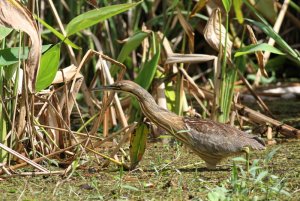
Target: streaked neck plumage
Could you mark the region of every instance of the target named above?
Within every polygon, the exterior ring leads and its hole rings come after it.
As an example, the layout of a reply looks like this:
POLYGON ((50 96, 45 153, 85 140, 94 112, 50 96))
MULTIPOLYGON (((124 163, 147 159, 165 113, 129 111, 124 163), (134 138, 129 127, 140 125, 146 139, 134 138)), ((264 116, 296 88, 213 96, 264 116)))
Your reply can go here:
POLYGON ((171 133, 176 132, 182 129, 184 125, 183 124, 182 117, 179 116, 165 109, 158 106, 155 101, 153 97, 143 88, 138 85, 133 89, 135 90, 127 91, 128 92, 132 94, 137 98, 143 112, 145 116, 155 123, 155 124, 160 126, 166 130, 171 133))

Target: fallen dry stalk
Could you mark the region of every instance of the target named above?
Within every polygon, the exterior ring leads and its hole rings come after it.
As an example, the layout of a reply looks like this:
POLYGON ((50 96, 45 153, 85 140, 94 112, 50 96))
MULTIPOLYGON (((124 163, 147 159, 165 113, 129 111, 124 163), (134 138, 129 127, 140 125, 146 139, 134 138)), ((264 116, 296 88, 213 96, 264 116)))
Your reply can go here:
POLYGON ((275 131, 279 132, 283 135, 287 137, 300 138, 300 130, 276 120, 272 118, 260 113, 253 110, 243 105, 239 104, 234 104, 235 108, 237 108, 241 115, 245 116, 252 120, 252 121, 260 124, 264 124, 268 123, 275 127, 275 131))
MULTIPOLYGON (((112 157, 120 150, 122 145, 127 142, 127 141, 130 137, 130 135, 134 129, 136 127, 137 123, 134 123, 126 129, 124 129, 125 134, 124 135, 120 142, 117 145, 110 155, 112 157)), ((109 159, 104 165, 104 167, 108 166, 110 161, 109 159)))
MULTIPOLYGON (((283 135, 287 137, 298 138, 300 138, 300 130, 269 117, 265 115, 255 111, 241 104, 235 103, 234 104, 234 108, 239 111, 240 114, 248 118, 252 121, 259 124, 266 124, 268 123, 273 126, 275 131, 279 132, 283 135)), ((206 101, 207 100, 211 100, 212 101, 214 97, 212 92, 209 91, 205 89, 201 89, 205 96, 206 101)), ((192 90, 197 94, 199 98, 202 98, 201 94, 198 93, 199 90, 193 85, 190 85, 186 84, 187 88, 191 88, 189 89, 192 90)))
MULTIPOLYGON (((100 140, 102 141, 103 139, 99 137, 91 135, 87 135, 89 134, 73 131, 72 132, 77 135, 91 138, 96 140, 100 140)), ((60 131, 68 132, 68 130, 63 128, 56 127, 44 125, 38 124, 35 125, 43 128, 47 128, 60 131)))
POLYGON ((8 152, 18 158, 26 162, 26 164, 29 164, 34 167, 43 172, 50 172, 45 168, 43 167, 38 164, 33 160, 31 160, 22 155, 8 147, 1 143, 0 144, 0 148, 8 152))
MULTIPOLYGON (((43 156, 39 158, 38 158, 31 160, 35 163, 36 163, 43 161, 45 159, 52 158, 52 157, 57 155, 68 150, 73 148, 78 145, 86 141, 87 140, 85 140, 81 142, 68 147, 52 153, 45 156, 43 156)), ((10 170, 14 170, 22 168, 28 165, 30 163, 25 162, 23 163, 22 163, 9 167, 10 170)), ((2 170, 0 170, 0 175, 1 175, 5 172, 2 170)), ((48 174, 50 171, 47 170, 48 174)))
POLYGON ((8 175, 4 175, 0 177, 3 178, 9 178, 13 177, 26 176, 45 176, 49 175, 47 176, 56 175, 62 175, 66 172, 64 170, 60 170, 58 171, 42 172, 23 172, 15 174, 8 175))
POLYGON ((87 147, 85 147, 87 150, 106 159, 109 161, 114 163, 118 165, 119 166, 121 166, 125 168, 125 169, 129 169, 129 167, 125 164, 112 158, 98 152, 94 150, 87 147))
POLYGON ((263 101, 254 91, 251 85, 250 84, 240 71, 241 70, 238 70, 238 74, 240 78, 243 82, 247 88, 248 90, 251 94, 256 100, 261 109, 262 109, 266 112, 273 118, 274 118, 273 114, 271 112, 268 107, 263 101))
POLYGON ((104 143, 112 139, 119 134, 125 132, 129 132, 125 130, 129 129, 132 130, 131 128, 133 127, 133 129, 136 125, 136 123, 134 123, 130 125, 126 127, 125 127, 120 130, 116 132, 111 134, 101 141, 99 142, 94 143, 93 146, 96 148, 100 146, 104 143))

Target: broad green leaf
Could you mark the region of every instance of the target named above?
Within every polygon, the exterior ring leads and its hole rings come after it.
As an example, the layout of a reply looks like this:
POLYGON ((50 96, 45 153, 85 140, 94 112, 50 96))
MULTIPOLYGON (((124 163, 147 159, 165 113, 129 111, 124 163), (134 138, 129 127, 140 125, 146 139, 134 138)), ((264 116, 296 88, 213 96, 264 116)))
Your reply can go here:
POLYGON ((16 48, 7 48, 0 50, 0 66, 4 66, 14 64, 18 62, 19 60, 23 60, 28 58, 28 54, 29 50, 28 47, 24 48, 24 52, 19 54, 19 51, 22 51, 22 48, 18 47, 14 47, 16 48))
POLYGON ((18 64, 11 64, 13 65, 4 66, 2 67, 4 71, 4 76, 6 80, 8 80, 12 79, 16 72, 18 68, 18 64))
MULTIPOLYGON (((28 58, 28 54, 29 50, 28 47, 25 47, 24 49, 24 53, 19 55, 19 51, 22 51, 22 48, 18 47, 14 47, 16 48, 7 48, 0 50, 0 67, 2 66, 14 64, 18 62, 19 62, 19 60, 27 59, 28 58)), ((43 45, 42 48, 42 52, 43 52, 50 48, 51 45, 43 45)))
POLYGON ((233 0, 233 5, 235 13, 239 23, 242 24, 244 21, 242 10, 242 6, 243 2, 242 0, 233 0))
POLYGON ((142 124, 138 126, 135 132, 131 135, 130 146, 130 151, 131 169, 135 168, 136 166, 141 160, 144 154, 146 148, 147 136, 149 132, 149 130, 145 124, 142 124))
POLYGON ((0 40, 3 40, 6 36, 10 34, 13 29, 11 28, 5 27, 1 25, 0 26, 0 40))
POLYGON ((254 44, 247 46, 245 46, 241 48, 235 53, 234 57, 237 57, 242 55, 254 53, 258 51, 264 51, 271 52, 277 54, 283 55, 285 54, 276 48, 272 46, 265 43, 260 43, 262 44, 254 44))
POLYGON ((128 40, 123 46, 118 56, 117 60, 122 63, 123 63, 128 55, 139 46, 144 39, 150 34, 145 32, 139 31, 129 38, 128 40))
POLYGON ((38 72, 38 74, 36 82, 36 91, 39 91, 44 89, 49 86, 52 82, 56 74, 58 68, 60 57, 60 49, 61 43, 57 44, 51 48, 43 55, 42 55, 40 68, 38 72))
POLYGON ((158 46, 158 50, 157 52, 150 61, 146 62, 143 67, 140 71, 135 81, 137 83, 141 86, 147 90, 150 86, 155 74, 159 60, 160 56, 160 49, 158 46))
POLYGON ((223 5, 227 13, 229 13, 230 9, 231 9, 232 1, 233 0, 222 0, 223 5))
MULTIPOLYGON (((118 56, 117 61, 123 63, 131 52, 137 48, 141 43, 141 42, 150 34, 145 32, 139 31, 129 38, 128 40, 123 46, 118 56)), ((117 72, 117 67, 114 65, 113 65, 110 71, 112 75, 115 75, 117 72)))
POLYGON ((34 17, 43 25, 48 29, 56 36, 62 41, 68 45, 69 45, 74 48, 77 49, 81 49, 80 47, 75 44, 67 38, 61 33, 59 32, 54 28, 48 24, 43 20, 40 18, 36 16, 34 17))
POLYGON ((119 14, 132 8, 136 6, 142 2, 143 1, 140 1, 136 3, 121 4, 104 7, 97 9, 92 10, 82 14, 72 19, 68 24, 66 28, 67 37, 76 33, 82 30, 92 26, 113 16, 119 14))

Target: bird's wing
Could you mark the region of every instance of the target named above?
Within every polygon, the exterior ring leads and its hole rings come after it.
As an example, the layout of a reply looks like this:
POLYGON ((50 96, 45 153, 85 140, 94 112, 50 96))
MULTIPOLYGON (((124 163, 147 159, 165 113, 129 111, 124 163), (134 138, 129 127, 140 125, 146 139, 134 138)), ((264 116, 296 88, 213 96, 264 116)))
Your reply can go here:
POLYGON ((213 120, 206 120, 195 118, 183 118, 186 124, 188 129, 190 129, 193 136, 194 141, 205 148, 206 150, 211 151, 227 153, 236 152, 240 152, 244 147, 248 147, 254 149, 264 149, 264 142, 256 136, 250 135, 228 125, 212 121, 213 120))

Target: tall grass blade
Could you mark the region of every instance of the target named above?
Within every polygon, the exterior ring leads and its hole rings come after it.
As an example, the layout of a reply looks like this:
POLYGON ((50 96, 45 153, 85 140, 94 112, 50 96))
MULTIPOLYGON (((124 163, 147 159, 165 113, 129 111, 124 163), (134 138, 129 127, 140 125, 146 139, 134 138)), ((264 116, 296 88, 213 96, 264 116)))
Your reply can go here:
POLYGON ((244 19, 247 21, 258 27, 266 34, 270 37, 274 39, 277 44, 278 44, 282 51, 288 54, 289 58, 295 62, 299 65, 300 65, 300 55, 283 40, 281 36, 273 30, 273 29, 268 23, 255 9, 247 0, 243 0, 244 2, 253 13, 258 17, 261 22, 258 22, 254 20, 250 19, 244 19))
POLYGON ((262 171, 261 174, 260 172, 254 182, 255 183, 261 182, 268 174, 268 171, 262 171))
MULTIPOLYGON (((3 90, 4 82, 3 84, 4 80, 3 67, 2 69, 0 65, 0 142, 6 144, 4 145, 8 144, 4 141, 6 141, 7 130, 6 132, 6 121, 4 115, 3 106, 3 102, 1 97, 4 97, 3 90)), ((7 157, 7 152, 5 150, 1 149, 0 150, 0 163, 4 162, 7 157)))
POLYGON ((243 47, 237 50, 234 56, 234 57, 238 57, 242 55, 254 53, 258 51, 264 51, 271 52, 275 54, 283 55, 286 54, 276 48, 272 46, 265 43, 260 43, 262 44, 254 44, 246 46, 243 47))
POLYGON ((232 1, 233 0, 222 0, 223 5, 227 13, 229 13, 230 9, 231 9, 232 1))
POLYGON ((244 19, 242 11, 242 2, 244 1, 240 0, 233 0, 233 5, 235 13, 236 16, 239 23, 242 24, 244 21, 244 19))
POLYGON ((275 148, 269 153, 267 154, 265 160, 267 163, 271 161, 271 160, 277 152, 281 147, 280 145, 279 147, 275 148))
POLYGON ((63 34, 59 32, 54 28, 47 23, 43 20, 40 18, 36 16, 35 17, 36 19, 49 30, 57 37, 63 42, 67 44, 68 45, 69 45, 75 49, 81 49, 80 47, 73 43, 70 39, 66 38, 63 34))

